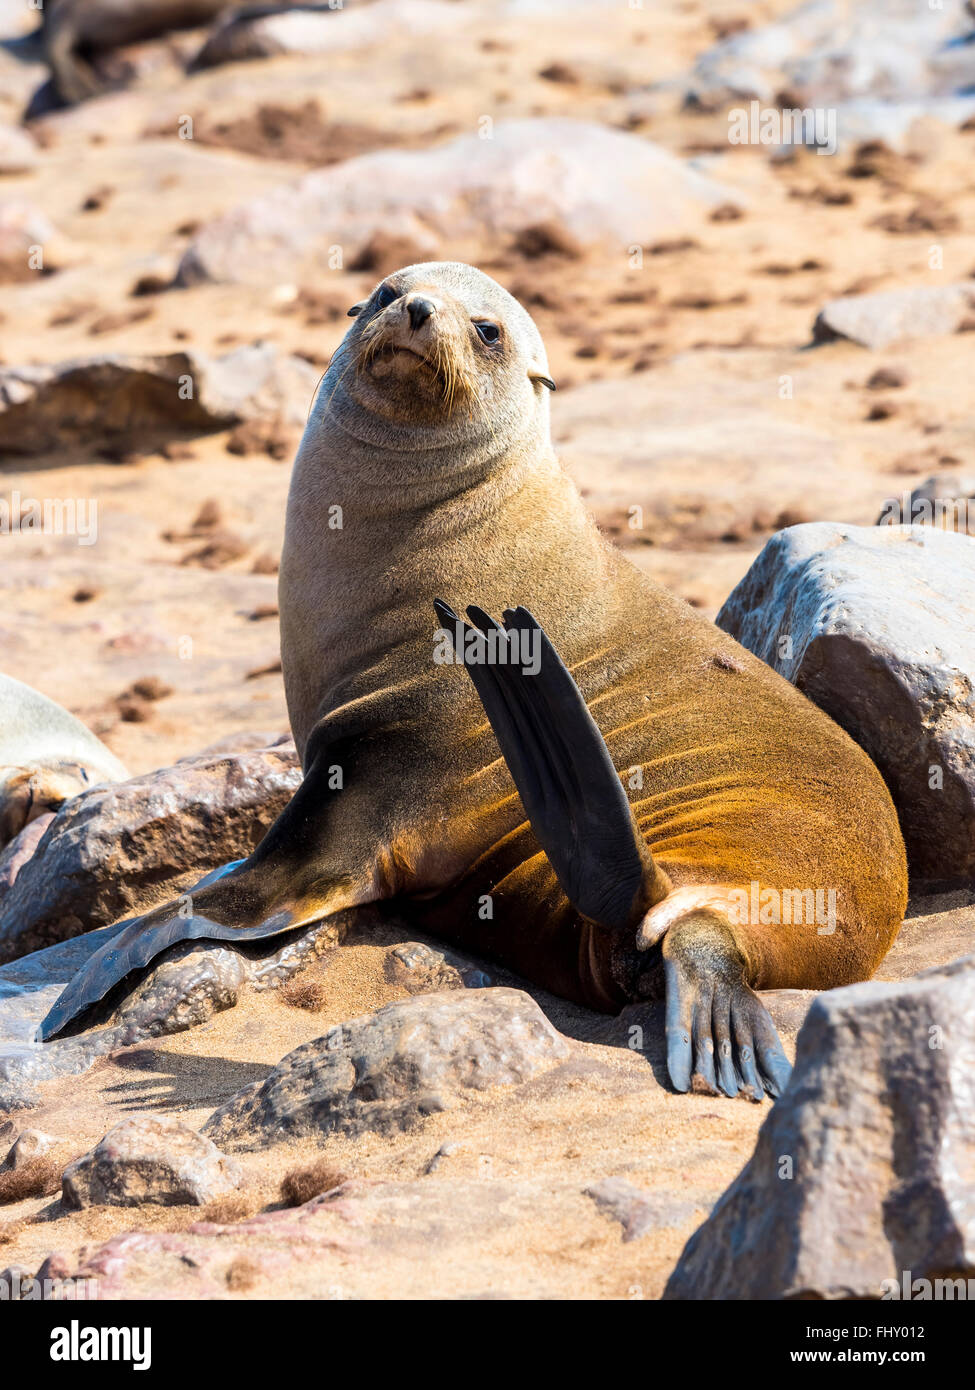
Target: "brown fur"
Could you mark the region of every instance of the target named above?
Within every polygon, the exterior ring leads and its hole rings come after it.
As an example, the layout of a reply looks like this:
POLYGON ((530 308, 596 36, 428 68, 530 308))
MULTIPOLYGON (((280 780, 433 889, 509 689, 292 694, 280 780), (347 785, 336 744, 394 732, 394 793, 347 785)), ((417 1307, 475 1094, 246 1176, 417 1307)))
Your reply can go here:
POLYGON ((227 0, 46 0, 42 33, 46 56, 58 94, 66 102, 75 103, 98 94, 103 88, 103 82, 88 60, 91 54, 157 36, 173 30, 190 28, 207 23, 231 7, 227 0))
POLYGON ((623 1001, 604 943, 568 906, 529 828, 485 716, 463 670, 432 662, 432 600, 438 596, 459 609, 472 600, 496 615, 512 603, 530 606, 577 679, 619 770, 641 767, 643 789, 630 797, 648 845, 674 885, 836 889, 838 923, 832 936, 811 926, 734 926, 753 987, 825 987, 864 978, 874 970, 896 933, 906 902, 905 854, 893 806, 876 768, 842 730, 783 679, 677 598, 637 571, 597 531, 549 444, 544 350, 522 308, 478 272, 450 265, 412 267, 389 279, 445 304, 443 340, 456 345, 461 321, 488 310, 505 326, 507 358, 483 356, 469 333, 459 354, 465 382, 477 363, 481 409, 440 411, 440 429, 411 423, 435 410, 440 391, 407 361, 393 380, 368 378, 370 345, 380 333, 357 322, 324 381, 295 466, 280 583, 283 664, 293 729, 306 763, 344 764, 344 792, 321 812, 313 873, 332 884, 330 906, 403 894, 427 929, 500 959, 554 991, 609 1009, 623 1001), (476 904, 490 892, 494 919, 481 922, 476 904), (328 526, 335 506, 342 507, 342 529, 328 526))
MULTIPOLYGON (((262 939, 348 908, 390 899, 422 929, 498 960, 550 991, 609 1012, 642 995, 664 962, 703 982, 695 1005, 708 1011, 709 986, 819 989, 866 978, 888 950, 906 907, 906 857, 893 805, 877 769, 845 733, 796 689, 678 598, 638 572, 600 535, 550 446, 545 349, 529 314, 496 283, 467 265, 435 262, 399 270, 364 303, 319 389, 293 472, 279 585, 282 662, 292 728, 305 771, 303 786, 247 862, 194 893, 194 922, 210 921, 212 937, 262 939), (467 672, 435 661, 435 597, 459 610, 472 601, 496 615, 519 603, 530 608, 573 673, 621 774, 661 888, 636 930, 610 931, 582 917, 569 903, 533 833, 467 672), (835 928, 731 918, 730 903, 754 883, 760 889, 834 892, 835 928), (422 324, 408 310, 415 295, 436 305, 422 324), (476 327, 489 320, 502 330, 497 344, 485 344, 476 327)), ((180 915, 168 904, 129 926, 65 995, 73 1014, 112 987, 152 932, 160 951, 180 939, 180 915)), ((764 1027, 760 1004, 739 1000, 764 1027)))

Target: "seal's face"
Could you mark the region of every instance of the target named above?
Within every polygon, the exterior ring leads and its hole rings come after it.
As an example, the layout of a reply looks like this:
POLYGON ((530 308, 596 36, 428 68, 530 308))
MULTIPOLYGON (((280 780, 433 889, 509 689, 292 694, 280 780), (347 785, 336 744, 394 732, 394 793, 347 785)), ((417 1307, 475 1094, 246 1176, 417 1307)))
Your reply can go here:
POLYGON ((539 334, 528 314, 500 285, 470 266, 450 262, 417 264, 384 277, 368 298, 348 311, 356 320, 343 346, 351 379, 346 389, 359 406, 392 422, 489 430, 496 411, 514 400, 527 405, 530 397, 552 387, 539 334))

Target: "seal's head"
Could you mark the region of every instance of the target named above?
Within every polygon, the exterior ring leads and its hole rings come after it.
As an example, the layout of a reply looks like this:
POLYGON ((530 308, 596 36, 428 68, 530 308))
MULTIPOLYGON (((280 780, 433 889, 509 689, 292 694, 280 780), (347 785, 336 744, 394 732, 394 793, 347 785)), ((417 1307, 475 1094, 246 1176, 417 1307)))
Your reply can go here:
POLYGON ((506 417, 521 418, 555 385, 549 376, 544 347, 535 324, 521 305, 496 282, 472 266, 456 262, 431 262, 412 265, 386 276, 366 299, 348 310, 355 321, 333 362, 340 374, 333 387, 341 386, 344 398, 365 414, 380 418, 389 427, 425 428, 461 439, 496 430, 506 417))
POLYGON ((86 790, 92 785, 92 779, 84 765, 68 760, 58 760, 49 764, 28 765, 21 767, 0 767, 0 849, 9 842, 28 824, 47 812, 58 810, 64 802, 86 790))

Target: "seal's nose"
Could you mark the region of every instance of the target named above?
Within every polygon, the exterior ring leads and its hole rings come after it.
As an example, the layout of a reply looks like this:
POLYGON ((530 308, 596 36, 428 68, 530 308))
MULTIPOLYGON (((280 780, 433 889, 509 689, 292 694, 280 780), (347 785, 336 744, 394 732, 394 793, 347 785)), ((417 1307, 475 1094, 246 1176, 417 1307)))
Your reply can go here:
POLYGON ((435 306, 429 299, 422 297, 415 297, 408 300, 407 309, 412 331, 417 331, 427 319, 435 313, 435 306))

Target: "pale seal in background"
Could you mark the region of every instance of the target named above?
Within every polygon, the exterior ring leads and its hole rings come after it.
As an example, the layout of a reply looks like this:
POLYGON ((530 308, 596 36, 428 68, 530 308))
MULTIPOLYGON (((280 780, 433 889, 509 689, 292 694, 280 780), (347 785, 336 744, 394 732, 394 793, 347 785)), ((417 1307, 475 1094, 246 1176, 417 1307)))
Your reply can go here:
POLYGON ((30 822, 96 783, 125 781, 129 774, 123 765, 83 723, 55 702, 20 681, 0 674, 0 849, 30 822))

